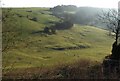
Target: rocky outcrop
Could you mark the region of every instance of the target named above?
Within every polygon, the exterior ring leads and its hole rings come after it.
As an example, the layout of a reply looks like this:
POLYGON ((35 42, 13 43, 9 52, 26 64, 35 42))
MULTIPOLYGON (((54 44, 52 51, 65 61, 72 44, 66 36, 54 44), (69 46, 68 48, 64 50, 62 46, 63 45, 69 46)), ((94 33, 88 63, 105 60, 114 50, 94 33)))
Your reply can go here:
POLYGON ((109 78, 112 76, 115 76, 120 78, 120 44, 118 45, 117 46, 116 42, 114 42, 112 48, 112 54, 108 56, 107 55, 103 61, 103 72, 106 77, 109 78), (117 75, 114 75, 115 74, 117 75))

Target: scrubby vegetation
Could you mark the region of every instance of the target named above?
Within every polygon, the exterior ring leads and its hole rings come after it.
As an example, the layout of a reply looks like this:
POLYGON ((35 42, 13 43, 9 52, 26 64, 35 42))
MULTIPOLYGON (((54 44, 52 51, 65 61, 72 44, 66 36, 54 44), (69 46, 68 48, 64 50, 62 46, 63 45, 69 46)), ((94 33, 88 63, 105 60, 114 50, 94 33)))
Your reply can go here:
POLYGON ((56 67, 44 68, 34 68, 20 69, 15 71, 15 72, 11 72, 11 71, 9 72, 5 75, 3 76, 6 78, 13 78, 18 79, 16 78, 23 79, 45 79, 43 78, 50 79, 83 79, 87 78, 90 79, 95 78, 100 79, 98 78, 103 78, 101 64, 99 62, 95 62, 91 61, 88 59, 81 59, 69 64, 68 63, 66 64, 60 64, 62 63, 56 64, 56 67), (16 71, 18 73, 15 73, 16 71))
MULTIPOLYGON (((46 68, 38 67, 33 68, 29 68, 23 69, 25 68, 19 69, 14 70, 16 71, 10 71, 5 74, 5 72, 3 75, 4 79, 24 79, 22 80, 26 79, 24 80, 29 79, 119 79, 119 75, 115 73, 110 73, 109 74, 105 76, 103 72, 103 68, 101 67, 103 67, 101 63, 96 61, 93 61, 89 59, 82 59, 80 60, 74 61, 73 63, 69 63, 63 64, 59 63, 54 66, 56 67, 51 66, 53 67, 46 68)), ((108 71, 109 72, 109 68, 108 71)))

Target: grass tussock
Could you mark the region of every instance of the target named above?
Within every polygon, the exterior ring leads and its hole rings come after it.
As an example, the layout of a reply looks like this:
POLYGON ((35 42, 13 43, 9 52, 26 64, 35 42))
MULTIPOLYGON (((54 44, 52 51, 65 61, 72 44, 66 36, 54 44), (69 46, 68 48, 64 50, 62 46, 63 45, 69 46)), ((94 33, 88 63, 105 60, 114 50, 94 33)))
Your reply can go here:
POLYGON ((68 63, 64 64, 60 63, 56 64, 53 68, 53 66, 48 68, 49 67, 42 68, 38 67, 34 68, 18 69, 14 70, 15 71, 10 71, 6 73, 3 72, 3 79, 119 79, 118 74, 114 73, 112 73, 106 77, 106 75, 104 75, 103 70, 102 64, 99 62, 92 61, 87 59, 82 59, 80 60, 75 61, 72 63, 68 63))
POLYGON ((55 68, 54 72, 55 71, 53 74, 49 74, 52 75, 52 78, 62 78, 65 79, 63 78, 72 79, 89 79, 98 78, 96 79, 101 78, 103 77, 102 72, 102 68, 100 63, 99 62, 95 62, 87 59, 80 59, 82 60, 78 60, 70 64, 69 63, 67 64, 57 64, 59 65, 55 68))
POLYGON ((5 73, 3 73, 3 78, 12 79, 45 79, 43 78, 48 79, 86 79, 99 78, 103 78, 102 72, 102 68, 100 63, 91 61, 92 60, 82 59, 80 60, 78 60, 72 63, 68 63, 64 64, 58 63, 56 66, 48 68, 47 67, 45 68, 32 68, 20 69, 16 69, 16 70, 5 73))

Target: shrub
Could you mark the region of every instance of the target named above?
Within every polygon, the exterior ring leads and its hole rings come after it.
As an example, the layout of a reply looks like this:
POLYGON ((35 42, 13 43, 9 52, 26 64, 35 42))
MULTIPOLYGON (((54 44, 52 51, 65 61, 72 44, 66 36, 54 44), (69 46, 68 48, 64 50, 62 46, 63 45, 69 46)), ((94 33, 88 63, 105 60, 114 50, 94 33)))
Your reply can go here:
POLYGON ((37 18, 35 17, 34 17, 29 20, 36 21, 37 21, 37 18))

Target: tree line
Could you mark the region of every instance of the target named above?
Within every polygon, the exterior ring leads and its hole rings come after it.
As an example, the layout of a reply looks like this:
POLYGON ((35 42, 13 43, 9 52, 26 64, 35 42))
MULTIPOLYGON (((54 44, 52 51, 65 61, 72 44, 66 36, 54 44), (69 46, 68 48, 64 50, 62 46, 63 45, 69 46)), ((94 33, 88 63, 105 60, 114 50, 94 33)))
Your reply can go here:
POLYGON ((84 25, 91 25, 92 26, 103 27, 101 28, 106 27, 107 28, 105 24, 104 23, 100 23, 100 22, 97 18, 97 14, 98 14, 103 10, 107 11, 108 10, 110 9, 95 8, 91 7, 77 7, 73 5, 60 5, 62 6, 59 5, 57 6, 56 6, 52 8, 50 8, 50 11, 53 13, 51 14, 59 18, 64 19, 68 19, 72 21, 74 23, 84 25))

